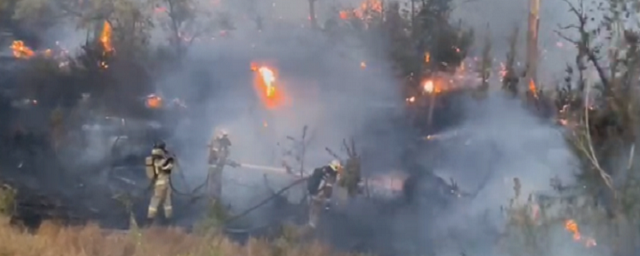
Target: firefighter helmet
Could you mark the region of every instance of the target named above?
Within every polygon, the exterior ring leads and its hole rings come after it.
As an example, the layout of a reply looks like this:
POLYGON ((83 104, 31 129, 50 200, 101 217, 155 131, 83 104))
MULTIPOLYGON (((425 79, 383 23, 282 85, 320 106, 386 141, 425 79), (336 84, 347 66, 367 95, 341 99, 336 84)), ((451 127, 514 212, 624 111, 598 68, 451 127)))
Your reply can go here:
POLYGON ((164 155, 164 150, 160 148, 153 148, 151 153, 153 157, 154 156, 159 157, 164 155))
POLYGON ((342 168, 342 166, 339 160, 336 159, 337 160, 330 161, 332 162, 328 165, 335 171, 340 171, 342 168))
POLYGON ((214 138, 221 138, 226 137, 228 136, 228 132, 224 129, 220 128, 215 128, 214 131, 214 138))

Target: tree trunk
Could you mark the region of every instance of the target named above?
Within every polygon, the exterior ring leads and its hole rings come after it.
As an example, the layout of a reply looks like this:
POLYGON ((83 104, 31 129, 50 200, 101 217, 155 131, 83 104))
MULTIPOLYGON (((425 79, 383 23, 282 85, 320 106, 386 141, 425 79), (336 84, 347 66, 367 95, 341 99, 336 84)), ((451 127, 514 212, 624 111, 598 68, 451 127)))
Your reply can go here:
POLYGON ((309 0, 309 16, 310 24, 312 28, 316 28, 318 27, 316 19, 315 10, 315 4, 316 0, 309 0))
POLYGON ((539 16, 539 12, 540 0, 529 0, 530 8, 528 24, 527 43, 527 69, 525 82, 525 89, 521 91, 525 92, 525 95, 532 95, 536 92, 530 90, 539 85, 537 79, 538 50, 538 38, 539 16))

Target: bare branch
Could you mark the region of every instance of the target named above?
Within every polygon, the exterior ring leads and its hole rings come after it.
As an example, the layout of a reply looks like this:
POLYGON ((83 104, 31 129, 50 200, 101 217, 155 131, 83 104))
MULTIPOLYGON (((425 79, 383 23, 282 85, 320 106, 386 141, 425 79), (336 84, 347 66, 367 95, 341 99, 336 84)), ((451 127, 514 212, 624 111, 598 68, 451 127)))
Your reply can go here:
POLYGON ((564 35, 559 31, 555 30, 557 31, 554 31, 558 36, 571 43, 577 46, 580 44, 579 42, 564 35))
POLYGON ((325 147, 325 149, 332 157, 341 161, 343 160, 333 151, 327 147, 325 147))
POLYGON ((614 198, 616 196, 616 192, 613 185, 613 181, 610 175, 603 170, 600 165, 597 157, 594 150, 593 145, 591 138, 590 128, 589 121, 589 101, 588 101, 590 89, 591 89, 592 85, 588 85, 585 94, 584 109, 586 133, 585 135, 587 140, 588 151, 587 152, 587 156, 591 161, 594 166, 599 173, 606 185, 611 189, 614 194, 614 198))
POLYGON ((350 150, 348 145, 346 139, 343 139, 342 141, 343 147, 347 152, 348 155, 350 150))

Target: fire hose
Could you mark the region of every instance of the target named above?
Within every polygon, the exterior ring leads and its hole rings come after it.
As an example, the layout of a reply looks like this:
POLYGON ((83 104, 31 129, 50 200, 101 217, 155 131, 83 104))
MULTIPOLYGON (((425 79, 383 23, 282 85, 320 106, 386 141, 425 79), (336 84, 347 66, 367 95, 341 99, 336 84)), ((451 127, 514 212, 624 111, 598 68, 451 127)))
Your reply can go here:
MULTIPOLYGON (((250 169, 267 171, 272 172, 299 177, 300 178, 274 193, 269 197, 263 200, 257 204, 230 218, 224 221, 224 225, 227 225, 247 215, 271 201, 275 199, 283 193, 296 186, 306 181, 308 177, 288 173, 285 168, 281 168, 242 163, 229 162, 229 165, 233 167, 242 167, 250 169)), ((177 189, 176 188, 173 183, 173 179, 168 180, 170 187, 176 194, 191 197, 191 203, 204 196, 201 195, 196 196, 195 193, 207 185, 210 178, 211 172, 208 172, 207 176, 204 182, 196 187, 190 192, 183 192, 177 189)), ((226 231, 234 233, 246 233, 262 227, 256 227, 249 229, 237 229, 225 228, 226 231)), ((155 180, 151 180, 148 187, 143 191, 148 192, 154 187, 155 180)), ((112 152, 119 140, 119 136, 112 147, 112 152)), ((179 172, 181 170, 178 161, 176 161, 176 166, 179 172)), ((182 179, 186 181, 184 174, 180 173, 182 179)), ((173 157, 177 160, 177 158, 174 154, 173 157)), ((113 167, 109 170, 112 171, 113 167)))

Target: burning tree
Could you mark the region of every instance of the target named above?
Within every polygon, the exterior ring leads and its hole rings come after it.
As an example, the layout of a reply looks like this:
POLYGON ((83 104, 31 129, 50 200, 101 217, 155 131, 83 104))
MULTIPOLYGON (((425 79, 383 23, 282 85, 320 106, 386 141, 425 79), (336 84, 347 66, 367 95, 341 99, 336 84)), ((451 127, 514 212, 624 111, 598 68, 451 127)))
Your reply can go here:
MULTIPOLYGON (((640 234, 635 228, 628 228, 640 224, 640 193, 638 189, 640 169, 637 164, 635 147, 640 126, 637 117, 640 112, 637 84, 639 76, 637 71, 640 55, 638 48, 640 37, 637 30, 625 27, 627 17, 634 11, 628 1, 600 1, 593 10, 582 2, 575 4, 566 1, 570 11, 578 19, 576 24, 558 27, 557 34, 576 47, 577 53, 574 63, 567 64, 565 80, 556 88, 555 99, 558 121, 566 130, 566 138, 580 162, 578 177, 579 182, 574 186, 563 185, 556 179, 551 185, 559 192, 557 197, 535 197, 519 207, 540 207, 536 219, 528 224, 519 223, 517 230, 531 234, 532 241, 537 241, 550 231, 540 227, 564 227, 580 247, 590 248, 602 244, 612 249, 612 256, 634 255, 640 234), (567 36, 568 30, 576 33, 577 37, 567 36)), ((530 244, 532 254, 540 253, 547 244, 530 244)), ((545 101, 550 96, 539 94, 535 102, 545 101)), ((519 215, 533 217, 530 211, 519 215)))

